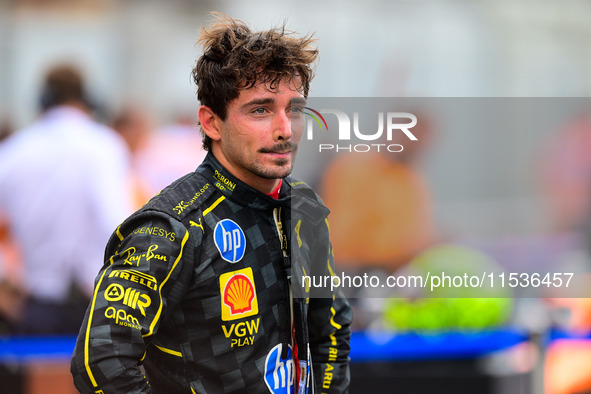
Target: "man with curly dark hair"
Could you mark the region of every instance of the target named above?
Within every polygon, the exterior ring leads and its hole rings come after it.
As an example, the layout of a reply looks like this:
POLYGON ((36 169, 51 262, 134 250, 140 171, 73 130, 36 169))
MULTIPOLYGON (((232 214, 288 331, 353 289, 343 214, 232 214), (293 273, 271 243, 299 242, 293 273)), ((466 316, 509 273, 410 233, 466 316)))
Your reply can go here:
POLYGON ((289 177, 305 123, 302 112, 313 74, 311 67, 317 56, 311 37, 297 38, 283 28, 254 33, 242 22, 222 16, 200 36, 205 51, 192 71, 201 104, 198 114, 208 155, 196 171, 174 182, 117 228, 106 248, 105 263, 96 280, 94 296, 81 329, 72 361, 73 380, 80 391, 92 393, 124 392, 129 393, 347 393, 349 382, 349 349, 351 310, 343 296, 330 292, 314 298, 302 284, 303 276, 313 274, 329 276, 334 272, 327 220, 328 210, 307 184, 289 177))

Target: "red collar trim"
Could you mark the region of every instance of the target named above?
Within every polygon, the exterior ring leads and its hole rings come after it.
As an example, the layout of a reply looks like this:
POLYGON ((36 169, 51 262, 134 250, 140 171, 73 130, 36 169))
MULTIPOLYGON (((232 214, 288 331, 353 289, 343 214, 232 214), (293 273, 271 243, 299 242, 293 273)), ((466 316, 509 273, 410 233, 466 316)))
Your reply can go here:
POLYGON ((269 196, 275 199, 277 199, 279 198, 279 194, 282 183, 282 179, 280 179, 277 187, 270 193, 265 193, 269 196))

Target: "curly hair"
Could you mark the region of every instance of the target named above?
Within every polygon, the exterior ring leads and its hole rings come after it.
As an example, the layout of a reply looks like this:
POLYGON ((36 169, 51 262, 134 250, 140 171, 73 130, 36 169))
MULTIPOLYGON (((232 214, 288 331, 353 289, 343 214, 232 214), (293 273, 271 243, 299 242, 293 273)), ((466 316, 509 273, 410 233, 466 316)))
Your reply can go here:
MULTIPOLYGON (((308 96, 309 86, 314 74, 312 67, 318 56, 318 50, 310 45, 316 40, 310 35, 298 38, 293 36, 293 32, 286 30, 285 25, 263 32, 252 32, 244 22, 219 14, 216 22, 209 27, 202 29, 200 38, 197 43, 203 46, 204 51, 192 71, 192 76, 197 88, 197 97, 201 104, 208 107, 224 121, 227 116, 227 104, 237 98, 241 90, 250 88, 262 83, 266 85, 272 90, 277 88, 281 81, 287 78, 291 81, 295 79, 304 96, 308 96)), ((208 151, 211 146, 211 140, 203 131, 203 147, 208 151)))

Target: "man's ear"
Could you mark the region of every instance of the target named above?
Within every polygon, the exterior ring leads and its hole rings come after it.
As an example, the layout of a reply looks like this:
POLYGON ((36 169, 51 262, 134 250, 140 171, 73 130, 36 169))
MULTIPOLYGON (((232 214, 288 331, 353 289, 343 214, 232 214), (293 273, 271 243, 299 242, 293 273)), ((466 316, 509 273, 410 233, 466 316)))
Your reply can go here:
POLYGON ((220 128, 221 120, 208 106, 202 105, 198 111, 198 116, 201 127, 205 134, 213 140, 217 141, 221 139, 221 135, 220 128))

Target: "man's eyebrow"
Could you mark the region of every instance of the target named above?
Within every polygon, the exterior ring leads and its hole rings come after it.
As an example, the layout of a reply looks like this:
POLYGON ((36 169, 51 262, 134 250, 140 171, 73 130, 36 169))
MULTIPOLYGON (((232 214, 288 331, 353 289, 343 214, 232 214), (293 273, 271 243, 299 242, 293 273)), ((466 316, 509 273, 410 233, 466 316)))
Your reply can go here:
POLYGON ((302 105, 306 105, 307 102, 305 98, 299 97, 297 98, 295 98, 291 99, 291 104, 302 105))
POLYGON ((275 102, 274 98, 269 98, 257 98, 250 101, 242 105, 241 108, 246 108, 254 105, 258 105, 271 104, 275 102))

